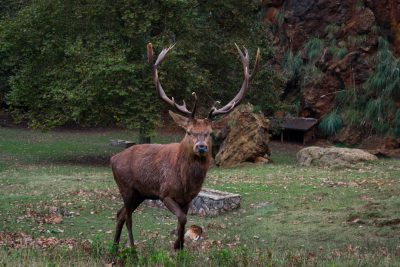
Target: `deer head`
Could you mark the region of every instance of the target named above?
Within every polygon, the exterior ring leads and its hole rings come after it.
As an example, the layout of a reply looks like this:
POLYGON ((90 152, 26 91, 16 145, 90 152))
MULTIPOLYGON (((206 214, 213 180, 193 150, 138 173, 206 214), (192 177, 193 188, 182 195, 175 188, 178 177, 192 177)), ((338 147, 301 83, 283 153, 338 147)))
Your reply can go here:
POLYGON ((244 47, 244 54, 239 47, 235 44, 243 66, 244 78, 242 85, 238 93, 231 101, 221 108, 212 107, 207 118, 203 119, 199 119, 195 118, 195 115, 197 107, 197 96, 195 92, 192 93, 194 101, 193 107, 191 111, 188 110, 185 101, 180 105, 176 102, 174 98, 169 98, 162 87, 158 75, 158 67, 165 58, 168 53, 175 45, 163 49, 160 53, 155 62, 154 61, 154 52, 151 42, 147 46, 147 53, 148 61, 152 68, 153 79, 159 96, 163 101, 172 106, 180 112, 184 114, 185 116, 180 115, 171 111, 168 112, 175 122, 186 131, 186 134, 183 141, 188 147, 188 149, 192 149, 193 153, 198 156, 208 156, 211 146, 212 121, 216 116, 229 113, 241 102, 248 90, 250 80, 254 77, 258 69, 259 63, 260 50, 258 48, 254 68, 252 74, 249 73, 249 55, 247 49, 244 47))

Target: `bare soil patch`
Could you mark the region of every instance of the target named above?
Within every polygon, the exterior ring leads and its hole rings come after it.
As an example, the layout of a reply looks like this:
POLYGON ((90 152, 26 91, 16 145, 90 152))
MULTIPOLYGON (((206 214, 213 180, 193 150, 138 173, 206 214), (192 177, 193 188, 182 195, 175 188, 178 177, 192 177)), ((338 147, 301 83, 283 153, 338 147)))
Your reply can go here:
POLYGON ((57 160, 56 163, 67 164, 75 165, 94 166, 109 166, 111 155, 86 155, 84 156, 79 156, 70 158, 60 159, 57 160))

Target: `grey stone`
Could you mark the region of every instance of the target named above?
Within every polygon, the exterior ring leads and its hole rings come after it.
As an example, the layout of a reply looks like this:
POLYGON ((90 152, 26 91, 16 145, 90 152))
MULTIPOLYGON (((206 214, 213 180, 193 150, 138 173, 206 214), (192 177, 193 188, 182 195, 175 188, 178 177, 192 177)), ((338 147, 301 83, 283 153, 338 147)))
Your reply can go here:
MULTIPOLYGON (((221 213, 235 209, 240 208, 240 195, 211 189, 204 189, 193 199, 188 212, 190 214, 196 214, 200 216, 215 216, 221 213)), ((163 203, 159 200, 146 200, 145 204, 152 207, 166 208, 163 203)))
POLYGON ((335 147, 322 148, 322 147, 311 146, 300 150, 296 155, 299 166, 310 166, 312 165, 317 166, 340 167, 352 167, 362 162, 377 160, 376 156, 370 153, 360 149, 341 148, 335 147))

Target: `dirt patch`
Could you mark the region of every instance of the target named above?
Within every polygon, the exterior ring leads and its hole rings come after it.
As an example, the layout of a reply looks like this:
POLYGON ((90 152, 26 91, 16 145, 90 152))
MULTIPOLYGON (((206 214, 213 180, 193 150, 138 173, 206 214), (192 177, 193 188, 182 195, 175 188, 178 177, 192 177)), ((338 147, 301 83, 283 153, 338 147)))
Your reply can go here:
POLYGON ((370 186, 370 185, 378 187, 386 186, 391 186, 391 185, 396 183, 396 181, 395 180, 385 179, 370 179, 370 180, 350 181, 351 182, 343 181, 336 181, 326 180, 322 183, 326 186, 331 187, 355 187, 366 186, 370 186))
POLYGON ((400 225, 400 218, 397 218, 393 219, 379 220, 375 221, 375 225, 379 227, 388 226, 396 226, 400 225))
POLYGON ((304 146, 301 144, 300 143, 288 142, 283 142, 272 140, 274 141, 271 140, 268 145, 270 149, 272 154, 277 153, 286 153, 295 154, 300 150, 306 146, 304 146))
POLYGON ((69 158, 62 159, 58 159, 54 162, 61 164, 81 165, 88 166, 109 166, 110 162, 110 159, 112 155, 86 155, 84 156, 80 156, 69 158))

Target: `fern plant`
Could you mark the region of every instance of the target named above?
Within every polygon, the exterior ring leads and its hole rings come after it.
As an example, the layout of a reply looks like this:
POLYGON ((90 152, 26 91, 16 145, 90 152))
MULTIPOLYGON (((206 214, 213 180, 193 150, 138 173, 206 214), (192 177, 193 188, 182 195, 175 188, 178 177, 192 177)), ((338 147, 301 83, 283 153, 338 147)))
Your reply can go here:
POLYGON ((276 20, 278 24, 278 26, 282 26, 284 22, 284 13, 281 9, 276 15, 276 20))
POLYGON ((302 85, 304 88, 308 85, 313 82, 317 82, 321 80, 323 78, 324 74, 320 69, 313 64, 308 64, 304 66, 303 70, 303 74, 302 85))
POLYGON ((392 127, 395 134, 396 122, 395 116, 396 112, 396 106, 394 100, 395 97, 400 95, 400 60, 394 56, 389 47, 388 43, 384 38, 380 38, 378 42, 378 52, 376 58, 376 68, 374 74, 368 79, 363 88, 365 94, 369 99, 365 107, 365 117, 366 121, 370 121, 371 126, 377 133, 384 134, 388 132, 392 127))
POLYGON ((291 50, 289 50, 284 54, 283 63, 283 72, 288 80, 290 80, 296 77, 301 73, 303 65, 303 61, 299 52, 295 56, 291 50))
POLYGON ((347 53, 348 52, 346 47, 337 47, 335 42, 332 42, 332 45, 330 46, 328 51, 331 53, 334 59, 342 59, 347 53))
POLYGON ((344 110, 343 115, 343 119, 346 124, 355 127, 360 126, 365 124, 365 122, 363 118, 363 112, 359 109, 350 107, 350 108, 344 110))
POLYGON ((356 103, 356 99, 358 96, 357 88, 353 87, 349 88, 347 88, 343 90, 338 91, 335 95, 335 101, 338 107, 341 108, 345 108, 352 105, 355 101, 356 103))
POLYGON ((367 35, 363 34, 359 35, 356 35, 355 37, 355 41, 354 45, 357 46, 362 46, 367 40, 367 35))
POLYGON ((304 46, 307 52, 308 59, 311 61, 315 60, 321 53, 323 48, 323 44, 322 40, 316 37, 313 37, 309 39, 309 40, 304 46))
POLYGON ((336 24, 329 24, 325 27, 324 31, 325 29, 326 36, 328 39, 332 39, 332 41, 335 41, 335 35, 339 32, 340 28, 341 27, 336 24))
POLYGON ((343 124, 342 119, 338 111, 338 109, 335 109, 324 117, 321 121, 319 125, 319 129, 324 135, 328 136, 332 136, 336 134, 342 128, 343 124))
POLYGON ((387 41, 383 38, 379 38, 378 45, 378 51, 376 60, 378 64, 374 73, 367 81, 364 87, 372 94, 378 95, 382 94, 386 98, 390 97, 393 94, 400 94, 400 60, 394 56, 390 49, 387 41))

